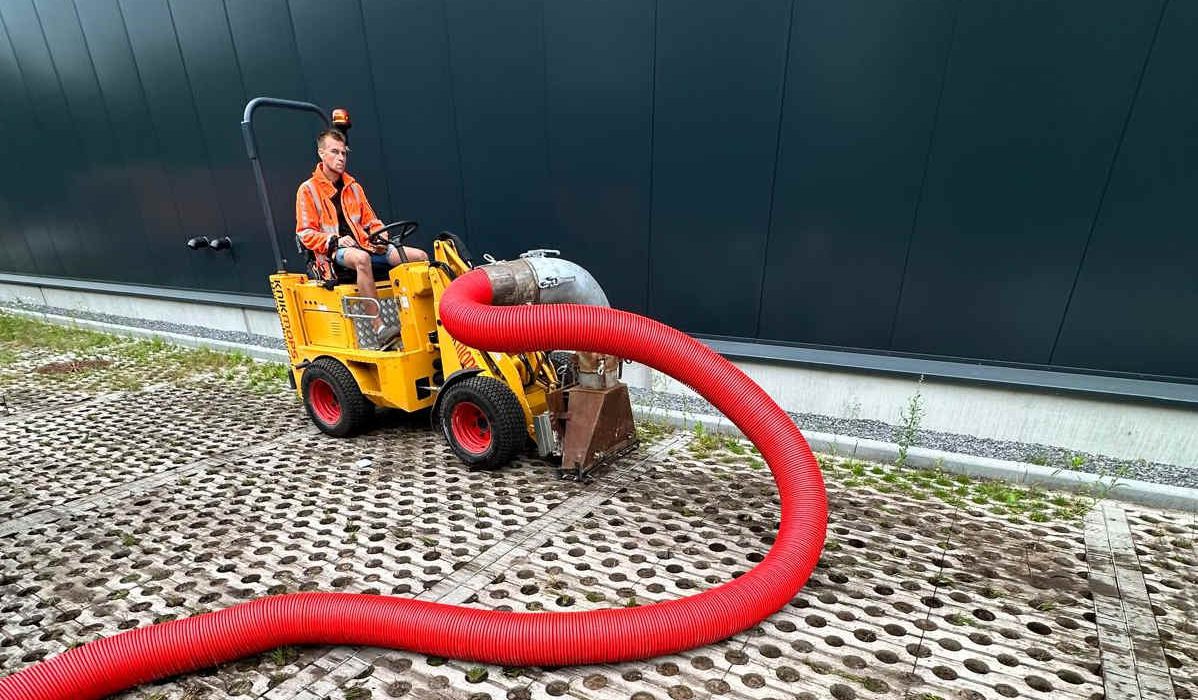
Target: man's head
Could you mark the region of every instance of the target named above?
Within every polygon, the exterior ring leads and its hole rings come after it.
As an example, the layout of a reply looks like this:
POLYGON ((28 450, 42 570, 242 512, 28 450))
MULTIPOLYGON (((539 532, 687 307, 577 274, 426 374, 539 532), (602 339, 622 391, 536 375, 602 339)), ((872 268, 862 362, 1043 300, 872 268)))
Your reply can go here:
POLYGON ((319 134, 316 141, 318 155, 325 170, 325 174, 335 178, 341 176, 345 171, 349 150, 342 132, 335 129, 328 129, 319 134))

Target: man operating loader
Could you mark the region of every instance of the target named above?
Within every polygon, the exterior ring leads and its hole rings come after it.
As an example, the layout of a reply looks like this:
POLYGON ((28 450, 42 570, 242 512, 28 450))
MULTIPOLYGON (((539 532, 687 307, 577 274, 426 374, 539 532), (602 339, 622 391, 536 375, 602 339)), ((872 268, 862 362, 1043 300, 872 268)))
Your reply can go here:
MULTIPOLYGON (((314 265, 322 277, 334 278, 336 266, 356 273, 356 284, 361 295, 376 299, 375 274, 376 270, 382 275, 404 261, 394 244, 372 246, 368 235, 384 226, 367 200, 363 187, 345 171, 349 151, 344 134, 338 129, 327 129, 317 136, 317 154, 320 160, 311 177, 299 186, 296 199, 296 234, 302 245, 314 254, 314 265)), ((372 319, 372 325, 381 347, 399 335, 400 329, 393 325, 384 326, 380 317, 372 319)), ((407 261, 428 260, 427 255, 420 249, 403 246, 407 261)))

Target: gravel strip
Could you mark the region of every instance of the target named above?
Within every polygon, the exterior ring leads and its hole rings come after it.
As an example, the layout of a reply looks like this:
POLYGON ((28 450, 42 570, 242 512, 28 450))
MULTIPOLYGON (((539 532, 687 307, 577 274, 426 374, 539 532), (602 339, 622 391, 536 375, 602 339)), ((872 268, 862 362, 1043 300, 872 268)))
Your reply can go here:
MULTIPOLYGON (((1047 445, 1006 441, 960 434, 921 430, 914 445, 937 450, 1010 461, 1022 462, 1055 468, 1072 469, 1102 476, 1123 478, 1181 487, 1198 488, 1198 470, 1188 467, 1137 460, 1129 460, 1066 449, 1047 445)), ((900 428, 876 420, 836 418, 817 414, 787 412, 801 429, 890 442, 899 442, 900 428)), ((698 414, 719 415, 718 411, 703 398, 630 387, 634 403, 644 406, 698 414)))
MULTIPOLYGON (((920 430, 915 445, 944 451, 1081 471, 1104 476, 1126 478, 1180 487, 1198 488, 1198 470, 1189 467, 1137 460, 1128 460, 1045 445, 1006 441, 960 434, 920 430)), ((87 319, 101 322, 279 349, 284 347, 281 339, 244 332, 225 331, 169 322, 148 320, 10 301, 1 305, 35 312, 87 319)), ((890 442, 898 442, 899 428, 877 420, 839 418, 810 413, 789 413, 801 429, 890 442)), ((718 414, 715 408, 703 398, 630 387, 634 402, 647 407, 656 407, 700 414, 718 414)))
POLYGON ((247 332, 229 331, 163 321, 150 320, 34 304, 17 301, 5 301, 0 306, 0 310, 6 307, 32 312, 58 315, 117 325, 129 326, 167 333, 174 333, 222 341, 279 349, 283 349, 284 345, 281 339, 247 332))

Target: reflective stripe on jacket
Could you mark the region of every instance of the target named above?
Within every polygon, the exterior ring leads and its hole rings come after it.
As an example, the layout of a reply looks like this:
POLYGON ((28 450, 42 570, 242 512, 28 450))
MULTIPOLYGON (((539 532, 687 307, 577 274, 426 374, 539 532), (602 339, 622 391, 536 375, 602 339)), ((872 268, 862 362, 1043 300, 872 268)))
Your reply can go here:
MULTIPOLYGON (((310 178, 298 187, 296 199, 296 235, 302 246, 319 254, 327 254, 331 240, 337 239, 339 230, 337 211, 332 201, 336 188, 323 174, 319 163, 310 178)), ((368 202, 363 188, 349 173, 342 173, 344 183, 341 196, 342 209, 349 226, 361 247, 370 249, 367 232, 375 230, 383 225, 368 202)))

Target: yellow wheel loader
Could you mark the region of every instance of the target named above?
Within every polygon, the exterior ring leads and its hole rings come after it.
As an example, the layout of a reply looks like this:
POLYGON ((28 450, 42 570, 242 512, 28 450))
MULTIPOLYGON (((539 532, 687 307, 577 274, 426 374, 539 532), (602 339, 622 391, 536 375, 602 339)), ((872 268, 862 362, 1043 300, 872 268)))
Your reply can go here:
MULTIPOLYGON (((484 352, 465 346, 450 336, 439 319, 440 299, 451 282, 472 268, 468 251, 456 235, 443 231, 433 242, 431 260, 403 262, 376 281, 377 300, 365 295, 346 277, 326 281, 316 274, 285 273, 253 129, 253 115, 258 108, 267 107, 312 112, 330 126, 326 112, 315 104, 259 97, 246 104, 242 125, 247 151, 252 163, 278 270, 269 280, 291 366, 291 379, 313 423, 328 435, 347 437, 367 428, 376 406, 414 412, 426 409, 455 454, 470 467, 494 468, 507 464, 531 442, 540 456, 561 459, 561 475, 581 478, 598 465, 634 447, 635 433, 627 387, 618 380, 619 358, 596 358, 587 354, 534 352, 519 354, 484 352), (380 347, 372 326, 378 317, 387 325, 400 327, 399 336, 380 347)), ((398 249, 417 228, 416 222, 400 221, 371 233, 371 243, 382 243, 384 233, 398 249)), ((331 126, 348 130, 348 114, 341 109, 334 111, 331 126)), ((532 251, 527 256, 540 257, 548 251, 532 251)))

